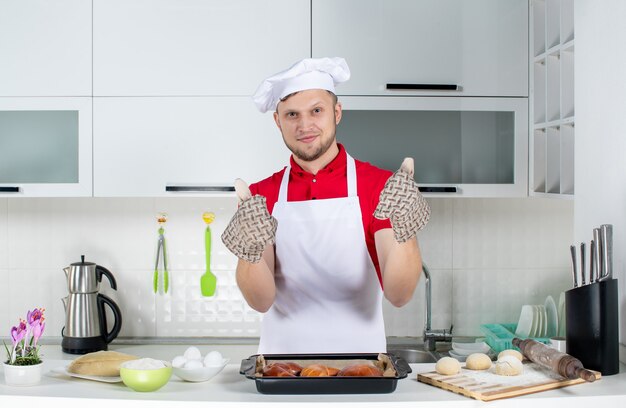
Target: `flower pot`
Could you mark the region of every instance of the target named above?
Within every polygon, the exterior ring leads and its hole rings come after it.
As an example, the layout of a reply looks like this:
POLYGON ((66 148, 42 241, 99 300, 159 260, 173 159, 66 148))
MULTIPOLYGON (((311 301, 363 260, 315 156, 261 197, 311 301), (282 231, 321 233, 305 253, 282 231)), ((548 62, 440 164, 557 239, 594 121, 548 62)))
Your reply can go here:
POLYGON ((15 386, 29 386, 38 384, 41 379, 43 362, 35 365, 25 366, 10 365, 3 362, 5 383, 8 385, 15 386))

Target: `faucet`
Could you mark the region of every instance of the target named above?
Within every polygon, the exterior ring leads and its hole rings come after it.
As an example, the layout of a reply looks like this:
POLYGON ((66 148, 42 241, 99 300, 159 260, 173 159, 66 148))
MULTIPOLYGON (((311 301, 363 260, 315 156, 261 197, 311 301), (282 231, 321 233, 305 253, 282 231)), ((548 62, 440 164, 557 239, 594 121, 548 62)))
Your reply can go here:
POLYGON ((453 327, 452 324, 449 330, 443 329, 431 329, 432 303, 431 277, 427 267, 423 262, 422 264, 422 269, 426 280, 425 283, 426 313, 425 320, 425 324, 423 336, 424 348, 429 351, 435 351, 436 347, 436 342, 440 341, 447 342, 452 342, 452 331, 453 327))

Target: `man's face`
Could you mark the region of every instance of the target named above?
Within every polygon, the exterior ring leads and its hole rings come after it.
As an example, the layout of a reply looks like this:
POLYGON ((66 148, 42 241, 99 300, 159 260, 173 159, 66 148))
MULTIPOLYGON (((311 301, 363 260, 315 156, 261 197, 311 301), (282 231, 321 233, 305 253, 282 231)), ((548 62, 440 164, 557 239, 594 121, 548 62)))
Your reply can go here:
POLYGON ((278 103, 277 110, 274 114, 274 118, 281 132, 286 145, 296 157, 304 161, 313 161, 322 156, 335 142, 336 126, 341 119, 341 103, 335 104, 333 96, 326 90, 313 89, 299 92, 278 103))

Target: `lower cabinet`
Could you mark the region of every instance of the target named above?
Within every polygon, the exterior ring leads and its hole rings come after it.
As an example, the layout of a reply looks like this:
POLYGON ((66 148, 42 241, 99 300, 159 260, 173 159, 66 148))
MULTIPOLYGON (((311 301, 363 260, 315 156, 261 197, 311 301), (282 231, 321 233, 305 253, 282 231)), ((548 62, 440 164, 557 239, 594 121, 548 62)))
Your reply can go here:
POLYGON ((101 197, 131 197, 187 195, 211 195, 232 194, 234 178, 241 178, 250 183, 266 177, 279 170, 288 163, 289 153, 270 113, 260 114, 249 97, 94 97, 94 195, 101 197))

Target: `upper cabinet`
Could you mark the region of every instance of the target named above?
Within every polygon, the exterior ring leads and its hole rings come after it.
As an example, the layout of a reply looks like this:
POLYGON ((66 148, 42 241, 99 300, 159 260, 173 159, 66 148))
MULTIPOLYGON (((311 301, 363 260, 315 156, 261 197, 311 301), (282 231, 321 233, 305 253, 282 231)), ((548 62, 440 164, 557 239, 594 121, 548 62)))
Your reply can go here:
POLYGON ((339 56, 346 58, 352 73, 351 80, 337 88, 340 95, 402 95, 505 96, 528 97, 528 0, 397 0, 393 1, 375 0, 312 0, 312 57, 339 56))
POLYGON ((92 102, 90 97, 19 97, 0 97, 0 196, 19 197, 59 197, 92 196, 92 102))
POLYGON ((250 183, 270 175, 288 165, 289 153, 270 114, 261 115, 248 97, 95 97, 94 104, 94 196, 152 197, 209 194, 213 196, 223 194, 235 195, 233 187, 235 178, 241 178, 250 183))
POLYGON ((92 58, 91 15, 92 7, 90 1, 78 0, 51 1, 47 0, 1 0, 0 5, 0 96, 91 96, 91 64, 92 58))
POLYGON ((93 0, 94 50, 94 96, 190 96, 251 95, 264 78, 310 55, 310 0, 93 0))

